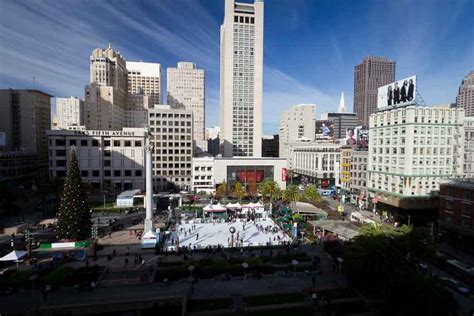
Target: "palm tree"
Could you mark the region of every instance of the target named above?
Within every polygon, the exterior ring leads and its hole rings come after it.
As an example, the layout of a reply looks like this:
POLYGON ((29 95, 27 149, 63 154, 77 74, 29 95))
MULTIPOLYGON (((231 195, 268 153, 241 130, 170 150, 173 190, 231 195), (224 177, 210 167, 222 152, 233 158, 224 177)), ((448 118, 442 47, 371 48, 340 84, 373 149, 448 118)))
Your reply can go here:
POLYGON ((283 198, 287 201, 297 202, 301 200, 302 196, 302 195, 299 189, 296 185, 289 185, 286 189, 283 194, 283 198))
POLYGON ((308 201, 314 203, 319 202, 321 201, 321 197, 315 185, 308 185, 305 189, 303 193, 304 198, 308 201))
POLYGON ((245 190, 240 182, 236 182, 234 186, 233 195, 237 198, 239 203, 240 203, 242 198, 244 198, 246 194, 245 190))
POLYGON ((270 211, 272 208, 272 204, 273 200, 280 197, 281 195, 281 191, 277 182, 270 180, 266 180, 261 183, 259 188, 260 192, 264 198, 268 196, 270 205, 270 211))

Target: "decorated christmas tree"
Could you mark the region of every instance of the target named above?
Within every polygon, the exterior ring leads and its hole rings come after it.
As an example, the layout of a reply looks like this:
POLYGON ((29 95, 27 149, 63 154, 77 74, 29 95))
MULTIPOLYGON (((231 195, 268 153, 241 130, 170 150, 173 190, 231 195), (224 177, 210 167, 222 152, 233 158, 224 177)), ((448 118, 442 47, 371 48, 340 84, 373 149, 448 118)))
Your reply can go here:
POLYGON ((77 159, 75 151, 72 150, 66 177, 64 184, 58 215, 57 214, 58 220, 56 227, 56 234, 59 239, 82 240, 89 238, 91 234, 91 224, 90 211, 87 202, 87 197, 82 183, 77 159))

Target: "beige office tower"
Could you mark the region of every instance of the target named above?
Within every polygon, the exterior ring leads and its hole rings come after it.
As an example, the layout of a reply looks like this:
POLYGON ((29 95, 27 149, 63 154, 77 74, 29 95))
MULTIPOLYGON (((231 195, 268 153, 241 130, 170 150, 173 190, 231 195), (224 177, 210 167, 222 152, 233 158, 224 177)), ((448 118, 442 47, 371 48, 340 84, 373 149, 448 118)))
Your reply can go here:
POLYGON ((364 58, 361 64, 355 66, 354 75, 354 111, 357 115, 358 121, 358 125, 367 126, 369 125, 369 116, 377 111, 377 102, 378 88, 395 81, 395 62, 383 57, 371 56, 364 58))
POLYGON ((129 95, 136 95, 134 94, 149 96, 150 104, 151 109, 156 104, 162 104, 161 100, 162 74, 161 66, 159 63, 137 62, 126 61, 126 68, 128 73, 127 82, 127 90, 129 95))
POLYGON ((474 117, 474 71, 470 71, 463 80, 459 88, 459 92, 456 99, 456 103, 457 107, 464 108, 466 117, 474 117))
POLYGON ((125 101, 127 93, 127 73, 125 61, 119 52, 114 52, 110 43, 108 48, 104 50, 99 48, 95 49, 90 56, 90 84, 85 87, 85 106, 86 110, 85 123, 87 129, 104 130, 118 130, 125 126, 125 101))
POLYGON ((176 69, 171 67, 167 68, 167 103, 173 108, 180 108, 193 111, 193 117, 194 133, 193 137, 195 150, 198 153, 203 151, 207 151, 207 141, 204 137, 205 131, 205 73, 203 69, 197 69, 196 64, 189 62, 178 62, 176 69))
POLYGON ((225 156, 246 156, 261 157, 262 124, 262 96, 263 66, 263 41, 264 7, 263 1, 256 0, 253 4, 235 2, 231 0, 225 0, 225 19, 221 26, 220 87, 220 100, 222 139, 221 153, 225 156))
POLYGON ((279 158, 289 158, 289 144, 298 141, 312 141, 315 137, 315 118, 316 104, 301 104, 290 107, 287 111, 280 113, 279 140, 279 158))
POLYGON ((84 101, 76 97, 72 97, 67 98, 57 97, 56 100, 56 116, 57 124, 52 129, 67 129, 68 126, 80 126, 84 125, 84 101))

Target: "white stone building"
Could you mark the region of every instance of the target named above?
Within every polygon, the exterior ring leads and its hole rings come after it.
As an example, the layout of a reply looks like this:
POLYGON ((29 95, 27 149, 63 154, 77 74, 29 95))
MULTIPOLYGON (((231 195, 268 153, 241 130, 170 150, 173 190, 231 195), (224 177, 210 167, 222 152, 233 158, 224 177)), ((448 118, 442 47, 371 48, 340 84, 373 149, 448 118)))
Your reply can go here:
POLYGON ((315 137, 315 116, 316 104, 299 104, 291 107, 280 115, 279 138, 279 157, 288 158, 288 154, 289 144, 301 140, 313 141, 315 137))
POLYGON ((372 196, 376 195, 385 203, 395 206, 406 208, 401 200, 408 198, 429 198, 432 191, 437 191, 441 181, 448 178, 461 177, 463 173, 464 146, 464 110, 445 106, 435 107, 424 107, 408 106, 410 107, 375 113, 370 116, 370 125, 369 134, 370 144, 368 166, 368 189, 372 196))
POLYGON ((56 125, 54 129, 65 129, 69 126, 80 126, 84 125, 84 101, 76 97, 70 97, 68 98, 56 97, 56 125))
POLYGON ((465 133, 464 146, 464 178, 474 178, 474 117, 465 117, 464 124, 465 133))
POLYGON ((155 105, 154 109, 149 109, 149 124, 152 136, 151 140, 154 146, 153 163, 154 188, 158 190, 167 190, 175 187, 185 190, 189 190, 191 186, 192 170, 193 144, 193 114, 191 110, 177 109, 173 109, 168 105, 155 105))
POLYGON ((196 64, 189 62, 178 62, 176 69, 171 67, 167 68, 167 103, 173 108, 183 108, 192 111, 194 120, 193 124, 194 132, 195 150, 201 152, 207 150, 207 140, 204 136, 205 132, 205 71, 202 69, 197 69, 196 64))
POLYGON ((128 95, 143 95, 149 97, 149 108, 156 104, 162 104, 161 90, 162 88, 162 72, 161 65, 158 63, 140 62, 126 61, 127 77, 127 89, 128 95))
POLYGON ((193 157, 192 162, 192 183, 191 190, 198 193, 203 191, 209 194, 215 192, 215 185, 213 173, 214 157, 210 156, 205 156, 203 157, 193 157))
POLYGON ((222 150, 223 156, 246 156, 261 157, 262 121, 262 93, 263 71, 263 44, 264 4, 262 0, 257 0, 253 3, 239 3, 232 0, 226 0, 224 21, 220 30, 221 35, 220 42, 220 94, 221 134, 222 150))
POLYGON ((119 131, 89 130, 82 129, 72 130, 52 130, 47 132, 48 138, 49 160, 49 178, 65 177, 71 151, 75 148, 83 182, 90 183, 93 189, 100 189, 104 187, 113 188, 119 191, 134 189, 144 189, 145 173, 144 155, 145 135, 143 128, 125 128, 119 131))
POLYGON ((327 141, 314 141, 312 142, 297 142, 289 144, 289 149, 288 168, 296 174, 308 178, 309 182, 318 184, 325 187, 335 184, 337 176, 340 172, 341 150, 342 145, 337 142, 327 141))

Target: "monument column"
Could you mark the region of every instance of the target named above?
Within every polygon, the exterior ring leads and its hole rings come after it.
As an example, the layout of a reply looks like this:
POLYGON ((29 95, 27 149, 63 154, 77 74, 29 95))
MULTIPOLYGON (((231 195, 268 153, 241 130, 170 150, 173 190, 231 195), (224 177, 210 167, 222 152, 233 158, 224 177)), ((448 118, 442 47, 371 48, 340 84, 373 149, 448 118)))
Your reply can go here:
POLYGON ((146 127, 145 130, 146 137, 145 156, 146 164, 145 162, 146 169, 145 173, 146 183, 146 196, 145 201, 146 211, 146 215, 144 223, 144 234, 148 232, 155 232, 154 226, 153 215, 152 203, 153 199, 153 189, 152 166, 152 152, 154 151, 154 147, 151 141, 151 135, 149 127, 146 127))

